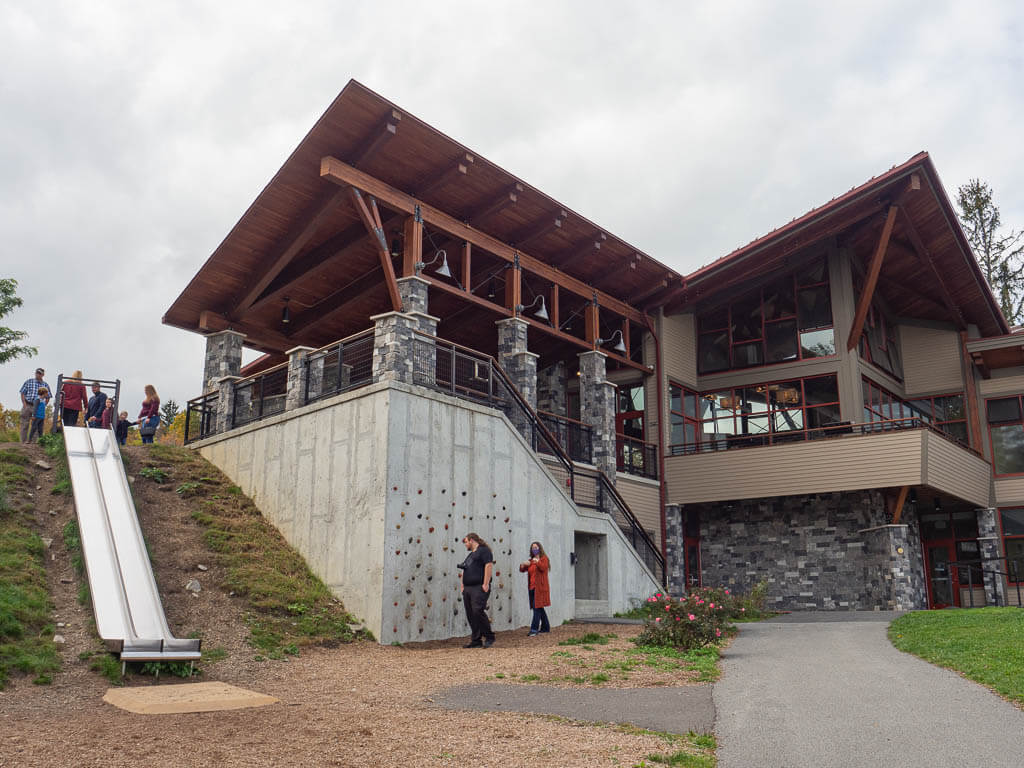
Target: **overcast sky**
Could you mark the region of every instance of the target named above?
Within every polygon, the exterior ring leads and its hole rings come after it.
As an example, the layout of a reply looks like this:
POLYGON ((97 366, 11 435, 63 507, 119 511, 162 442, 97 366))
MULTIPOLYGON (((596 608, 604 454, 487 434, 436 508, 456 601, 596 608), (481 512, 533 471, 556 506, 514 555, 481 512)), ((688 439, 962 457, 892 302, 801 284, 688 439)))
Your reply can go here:
POLYGON ((991 183, 1006 225, 1024 229, 1024 12, 1019 2, 598 2, 432 3, 363 2, 27 2, 0 0, 0 276, 17 278, 25 306, 0 322, 28 332, 40 355, 0 366, 0 404, 15 406, 20 383, 42 364, 52 385, 60 371, 123 379, 125 407, 135 416, 146 382, 181 405, 201 392, 203 338, 160 325, 161 316, 346 82, 352 77, 662 262, 688 273, 923 150, 930 151, 949 194, 974 176, 991 183))

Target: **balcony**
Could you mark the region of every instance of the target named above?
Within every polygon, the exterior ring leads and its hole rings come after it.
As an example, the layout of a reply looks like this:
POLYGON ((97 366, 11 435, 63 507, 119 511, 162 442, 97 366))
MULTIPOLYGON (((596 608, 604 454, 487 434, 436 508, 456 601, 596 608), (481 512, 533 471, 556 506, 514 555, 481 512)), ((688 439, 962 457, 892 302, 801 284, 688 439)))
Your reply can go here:
POLYGON ((864 424, 841 424, 815 429, 760 435, 717 436, 697 446, 673 446, 665 462, 669 503, 693 503, 918 485, 927 486, 984 507, 989 505, 991 466, 979 454, 916 418, 864 424))

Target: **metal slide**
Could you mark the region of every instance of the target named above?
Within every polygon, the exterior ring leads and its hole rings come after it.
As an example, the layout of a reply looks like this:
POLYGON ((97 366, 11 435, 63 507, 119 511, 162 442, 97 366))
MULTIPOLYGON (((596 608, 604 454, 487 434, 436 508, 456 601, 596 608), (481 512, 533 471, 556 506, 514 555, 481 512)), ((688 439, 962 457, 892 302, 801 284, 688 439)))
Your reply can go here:
POLYGON ((120 654, 121 661, 194 661, 200 659, 200 640, 174 638, 168 627, 127 481, 121 456, 112 430, 65 426, 63 431, 97 632, 109 650, 120 654))

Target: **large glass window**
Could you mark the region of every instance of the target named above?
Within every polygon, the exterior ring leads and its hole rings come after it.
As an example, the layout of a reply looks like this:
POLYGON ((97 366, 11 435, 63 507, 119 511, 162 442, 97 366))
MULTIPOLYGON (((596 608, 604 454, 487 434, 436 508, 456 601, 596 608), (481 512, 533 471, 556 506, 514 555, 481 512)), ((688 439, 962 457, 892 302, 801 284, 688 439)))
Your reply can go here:
POLYGON ((1019 474, 1024 473, 1024 423, 1022 423, 1021 396, 1012 397, 991 399, 986 401, 986 411, 992 450, 994 474, 998 475, 1019 474))
POLYGON ((832 355, 836 353, 828 278, 825 259, 819 258, 786 275, 747 293, 725 305, 698 314, 698 369, 701 374, 832 355))
MULTIPOLYGON (((862 332, 858 350, 860 357, 898 379, 903 380, 902 361, 896 325, 887 317, 877 299, 873 299, 862 332)), ((855 278, 856 294, 860 295, 862 289, 859 279, 855 278)))
POLYGON ((670 384, 671 412, 671 441, 673 454, 710 450, 722 450, 743 445, 756 445, 808 439, 808 431, 836 424, 841 420, 836 375, 827 375, 811 378, 762 383, 699 394, 675 384, 670 384))
POLYGON ((1011 582, 1016 583, 1024 582, 1024 509, 1019 508, 1001 510, 1002 529, 1004 544, 1004 548, 1011 582))
POLYGON ((904 400, 865 377, 863 381, 864 423, 878 423, 880 428, 884 428, 886 421, 896 427, 903 426, 910 427, 915 426, 913 420, 932 425, 964 445, 968 445, 968 437, 964 397, 963 393, 956 393, 904 400))

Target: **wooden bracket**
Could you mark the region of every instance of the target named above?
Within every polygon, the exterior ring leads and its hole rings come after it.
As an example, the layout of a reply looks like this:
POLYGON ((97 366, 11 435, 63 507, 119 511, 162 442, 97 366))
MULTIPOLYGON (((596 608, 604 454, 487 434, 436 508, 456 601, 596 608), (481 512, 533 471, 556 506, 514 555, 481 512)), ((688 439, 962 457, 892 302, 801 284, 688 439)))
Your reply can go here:
POLYGON ((859 342, 868 313, 894 225, 898 207, 892 204, 888 211, 884 225, 870 265, 865 283, 858 304, 854 320, 847 342, 847 350, 853 350, 859 342))
MULTIPOLYGON (((392 309, 397 312, 402 311, 402 303, 387 243, 380 220, 379 214, 375 215, 370 212, 359 189, 353 186, 350 188, 350 196, 357 213, 362 221, 365 228, 374 238, 377 244, 378 253, 384 273, 389 296, 391 301, 392 309)), ((376 214, 376 202, 371 196, 371 203, 376 214)))

